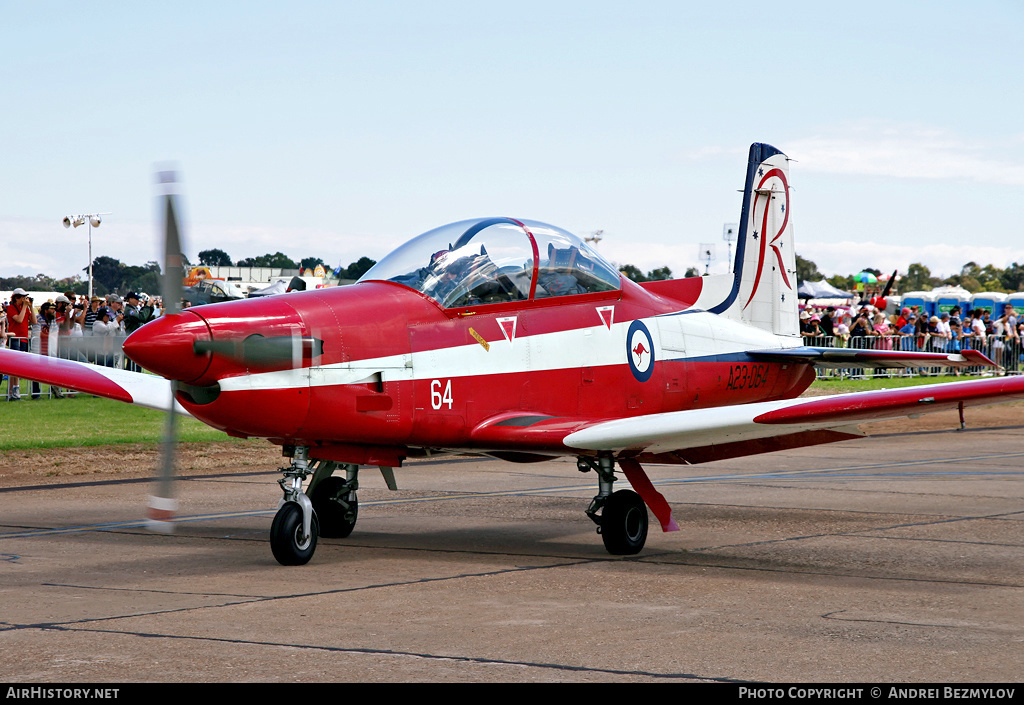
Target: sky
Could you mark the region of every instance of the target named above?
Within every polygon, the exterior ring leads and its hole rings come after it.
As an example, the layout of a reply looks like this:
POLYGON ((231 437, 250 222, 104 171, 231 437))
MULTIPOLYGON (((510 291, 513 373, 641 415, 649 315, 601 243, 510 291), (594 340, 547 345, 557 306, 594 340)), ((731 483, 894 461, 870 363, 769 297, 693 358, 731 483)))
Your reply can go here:
POLYGON ((934 274, 951 275, 969 261, 1003 267, 1024 260, 1024 41, 1024 4, 1018 0, 958 2, 635 2, 387 2, 61 2, 0 2, 0 276, 44 274, 60 278, 77 274, 88 264, 88 227, 64 229, 65 214, 109 212, 92 232, 92 251, 134 265, 161 259, 154 171, 171 165, 180 172, 186 255, 217 247, 236 259, 281 251, 296 260, 313 255, 343 266, 365 255, 378 260, 403 241, 448 222, 495 214, 544 221, 583 235, 604 231, 597 250, 619 265, 705 269, 697 253, 714 243, 713 273, 727 271, 723 224, 738 222, 747 151, 752 142, 767 142, 789 155, 796 250, 826 274, 853 274, 868 266, 889 271, 922 261, 934 274))

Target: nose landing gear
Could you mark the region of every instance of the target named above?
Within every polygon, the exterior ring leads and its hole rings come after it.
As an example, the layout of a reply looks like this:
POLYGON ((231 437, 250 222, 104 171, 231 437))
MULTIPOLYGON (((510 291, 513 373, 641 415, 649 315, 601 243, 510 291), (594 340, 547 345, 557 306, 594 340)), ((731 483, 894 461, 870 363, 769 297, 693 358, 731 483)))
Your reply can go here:
POLYGON ((270 530, 270 542, 273 555, 283 565, 304 565, 311 559, 315 549, 319 532, 319 526, 310 499, 302 490, 302 483, 311 472, 306 447, 295 447, 291 465, 287 468, 282 468, 284 476, 279 482, 284 493, 270 530))
POLYGON ((284 476, 279 482, 284 493, 270 530, 270 542, 273 555, 283 565, 304 565, 313 557, 319 535, 329 538, 345 538, 351 533, 356 523, 358 508, 356 493, 358 486, 358 465, 346 465, 346 479, 331 476, 340 463, 321 460, 308 461, 308 447, 296 446, 293 451, 292 464, 287 468, 281 468, 284 476), (309 495, 302 491, 303 483, 310 474, 309 495))

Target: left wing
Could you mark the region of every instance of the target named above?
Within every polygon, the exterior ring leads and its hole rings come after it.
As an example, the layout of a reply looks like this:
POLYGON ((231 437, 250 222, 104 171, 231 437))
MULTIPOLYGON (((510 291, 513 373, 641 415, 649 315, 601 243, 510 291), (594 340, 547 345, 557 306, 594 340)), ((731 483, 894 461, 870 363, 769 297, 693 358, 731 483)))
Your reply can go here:
MULTIPOLYGON (((170 381, 155 375, 134 372, 46 356, 4 349, 0 349, 0 372, 15 377, 24 378, 145 407, 166 411, 172 394, 170 381)), ((192 416, 175 401, 175 410, 179 415, 192 416)))
POLYGON ((892 419, 966 407, 1024 400, 1024 375, 893 389, 670 412, 601 421, 508 412, 477 427, 471 434, 478 447, 518 448, 525 454, 589 455, 608 452, 619 458, 636 458, 646 462, 697 463, 851 439, 866 435, 856 425, 866 421, 892 419))
POLYGON ((856 427, 861 422, 897 418, 973 406, 1024 400, 1024 377, 1016 376, 882 390, 665 413, 620 419, 594 424, 567 434, 563 440, 567 447, 590 451, 610 451, 624 455, 645 456, 656 461, 694 463, 848 439, 866 435, 856 427))

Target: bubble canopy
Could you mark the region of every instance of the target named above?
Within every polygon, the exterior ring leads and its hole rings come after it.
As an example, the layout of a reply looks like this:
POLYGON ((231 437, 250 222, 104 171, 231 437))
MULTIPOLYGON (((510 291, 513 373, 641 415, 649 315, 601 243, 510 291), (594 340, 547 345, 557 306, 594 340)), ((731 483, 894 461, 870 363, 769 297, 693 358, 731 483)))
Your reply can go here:
POLYGON ((431 230, 411 240, 394 251, 368 271, 359 281, 389 281, 409 287, 429 297, 446 309, 620 290, 620 280, 618 271, 576 236, 562 229, 542 223, 498 217, 460 221, 431 230))

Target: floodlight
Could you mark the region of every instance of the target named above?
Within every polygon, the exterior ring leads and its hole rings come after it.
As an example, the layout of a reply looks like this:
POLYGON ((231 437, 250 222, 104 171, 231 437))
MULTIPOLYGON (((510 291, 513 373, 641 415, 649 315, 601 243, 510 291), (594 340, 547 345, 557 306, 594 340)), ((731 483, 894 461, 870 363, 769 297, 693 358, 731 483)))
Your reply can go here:
POLYGON ((101 216, 110 213, 95 213, 91 214, 68 215, 62 221, 64 228, 77 227, 89 222, 89 244, 88 248, 89 262, 88 266, 89 274, 89 297, 91 300, 93 293, 93 267, 91 237, 91 232, 92 228, 97 227, 102 223, 101 216))

